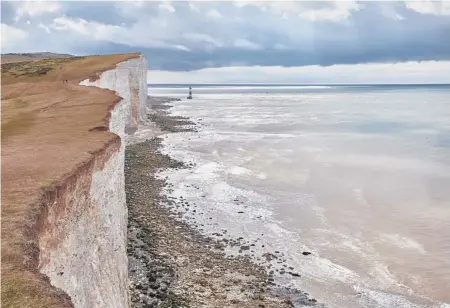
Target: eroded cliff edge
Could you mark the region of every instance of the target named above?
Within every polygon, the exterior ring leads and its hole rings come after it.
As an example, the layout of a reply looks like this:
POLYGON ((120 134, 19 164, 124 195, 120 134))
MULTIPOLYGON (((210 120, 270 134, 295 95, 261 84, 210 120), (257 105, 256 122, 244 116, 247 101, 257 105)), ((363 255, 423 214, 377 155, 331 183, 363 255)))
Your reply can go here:
POLYGON ((65 197, 49 209, 39 240, 40 252, 40 271, 49 277, 52 284, 68 293, 75 307, 128 307, 129 300, 127 279, 128 275, 126 250, 127 218, 124 183, 124 170, 125 140, 127 132, 136 130, 140 117, 140 110, 146 103, 146 66, 144 58, 140 57, 117 64, 117 68, 101 73, 98 79, 94 81, 87 79, 79 83, 83 85, 100 87, 115 91, 122 99, 114 106, 109 115, 109 131, 120 137, 107 145, 103 151, 97 154, 91 166, 79 173, 77 177, 64 193, 65 197))
POLYGON ((83 57, 70 64, 58 63, 49 74, 36 81, 34 77, 17 77, 6 79, 7 84, 2 84, 2 106, 6 100, 7 113, 2 115, 2 235, 2 307, 129 307, 127 276, 126 236, 127 218, 124 184, 125 135, 136 130, 146 102, 147 93, 146 76, 146 61, 142 56, 134 54, 102 57, 83 57), (23 129, 24 113, 33 117, 30 129, 23 129), (18 130, 13 124, 22 121, 18 130))

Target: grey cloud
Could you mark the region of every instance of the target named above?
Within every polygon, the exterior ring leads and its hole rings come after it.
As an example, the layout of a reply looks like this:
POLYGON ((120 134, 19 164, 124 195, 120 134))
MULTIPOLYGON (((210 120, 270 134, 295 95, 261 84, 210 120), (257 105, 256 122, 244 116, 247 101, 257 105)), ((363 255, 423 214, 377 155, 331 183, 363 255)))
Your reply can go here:
POLYGON ((66 2, 62 2, 62 11, 67 17, 78 18, 82 18, 86 20, 92 21, 96 21, 102 23, 116 25, 120 25, 123 23, 129 24, 128 23, 136 22, 137 18, 129 15, 124 14, 121 10, 121 2, 97 1, 68 1, 66 2))
POLYGON ((1 10, 1 22, 7 24, 11 24, 14 22, 15 12, 15 7, 14 7, 12 2, 2 1, 0 2, 1 10))
MULTIPOLYGON (((82 19, 108 25, 119 25, 122 44, 118 44, 114 33, 101 39, 67 30, 54 30, 48 35, 40 28, 14 22, 14 9, 6 2, 2 2, 2 22, 26 30, 28 34, 28 49, 35 49, 36 45, 45 46, 57 52, 70 52, 80 54, 142 51, 148 58, 151 68, 165 70, 193 70, 208 67, 230 66, 236 63, 266 66, 290 66, 348 64, 383 62, 442 60, 450 59, 450 16, 425 15, 407 8, 404 4, 397 2, 364 2, 344 20, 328 20, 310 21, 289 13, 287 19, 280 13, 252 5, 239 7, 227 2, 195 2, 199 12, 192 10, 187 2, 172 2, 175 11, 161 10, 158 2, 146 2, 139 5, 127 2, 63 2, 60 10, 52 15, 38 16, 32 21, 34 26, 39 22, 50 25, 53 19, 64 15, 68 18, 82 19), (206 17, 207 11, 216 9, 222 17, 214 19, 206 17), (176 44, 187 47, 190 51, 175 49, 176 44), (164 42, 157 46, 151 42, 164 42)), ((302 3, 302 10, 319 10, 332 8, 334 4, 323 2, 302 3)))

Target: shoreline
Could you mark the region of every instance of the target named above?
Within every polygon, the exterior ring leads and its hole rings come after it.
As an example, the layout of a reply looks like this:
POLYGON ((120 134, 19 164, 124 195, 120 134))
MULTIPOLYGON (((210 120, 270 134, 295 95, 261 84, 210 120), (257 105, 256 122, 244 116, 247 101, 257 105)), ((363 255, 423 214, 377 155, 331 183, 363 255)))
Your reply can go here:
MULTIPOLYGON (((171 207, 182 207, 186 210, 196 211, 182 196, 178 198, 162 195, 163 190, 170 189, 170 185, 156 175, 159 170, 170 168, 182 169, 193 167, 174 160, 160 152, 162 139, 158 137, 149 140, 128 145, 126 149, 125 170, 127 202, 129 211, 128 240, 129 273, 132 307, 277 307, 316 306, 316 300, 310 299, 306 293, 275 285, 273 276, 264 267, 253 262, 250 256, 228 256, 223 250, 240 244, 241 250, 246 250, 249 246, 243 243, 220 240, 204 236, 193 226, 181 220, 181 215, 171 211, 171 207)), ((158 126, 162 133, 187 132, 195 131, 195 124, 186 118, 170 116, 168 110, 173 99, 148 98, 152 108, 148 118, 158 126)))

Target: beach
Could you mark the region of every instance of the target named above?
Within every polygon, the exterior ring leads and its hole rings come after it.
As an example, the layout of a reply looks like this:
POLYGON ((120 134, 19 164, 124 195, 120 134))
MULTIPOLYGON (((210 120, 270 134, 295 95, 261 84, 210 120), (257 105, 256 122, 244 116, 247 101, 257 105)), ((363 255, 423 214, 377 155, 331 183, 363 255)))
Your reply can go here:
MULTIPOLYGON (((227 246, 239 246, 241 250, 249 250, 252 245, 245 242, 243 238, 239 238, 234 241, 219 240, 204 236, 179 218, 166 204, 196 213, 196 209, 182 197, 178 198, 167 197, 162 194, 162 188, 171 189, 164 179, 155 177, 155 173, 161 169, 188 169, 192 166, 174 160, 160 153, 161 136, 144 142, 128 145, 126 152, 126 182, 127 202, 129 210, 129 221, 128 232, 129 240, 128 249, 130 282, 133 307, 214 307, 293 307, 293 302, 307 306, 314 305, 316 301, 300 291, 285 289, 277 289, 273 282, 273 278, 263 267, 251 262, 249 257, 230 256, 224 253, 227 246)), ((160 126, 165 133, 195 130, 196 125, 185 118, 170 116, 167 111, 168 107, 166 100, 149 100, 153 111, 148 118, 160 126)))

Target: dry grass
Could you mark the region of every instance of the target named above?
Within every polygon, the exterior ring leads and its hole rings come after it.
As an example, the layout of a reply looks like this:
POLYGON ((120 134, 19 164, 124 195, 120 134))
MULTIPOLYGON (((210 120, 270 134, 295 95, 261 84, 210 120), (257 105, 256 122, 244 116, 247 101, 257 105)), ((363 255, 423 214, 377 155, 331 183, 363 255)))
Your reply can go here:
POLYGON ((60 54, 48 52, 38 52, 34 53, 12 53, 2 54, 1 57, 1 63, 23 62, 24 61, 36 61, 44 59, 55 58, 65 58, 72 57, 71 55, 67 54, 60 54))
POLYGON ((46 59, 38 61, 33 61, 10 63, 2 64, 2 85, 7 85, 22 82, 39 82, 48 81, 53 82, 66 80, 77 81, 96 76, 97 73, 114 67, 116 62, 121 59, 127 59, 128 55, 110 55, 106 56, 75 57, 67 58, 46 59))
POLYGON ((111 91, 77 85, 79 81, 94 76, 103 71, 113 68, 118 63, 137 56, 136 54, 97 56, 80 58, 43 60, 30 63, 18 63, 2 72, 2 164, 1 211, 2 227, 1 255, 2 279, 2 307, 62 307, 71 306, 67 299, 37 272, 37 252, 28 249, 37 241, 37 235, 30 231, 37 222, 30 219, 32 213, 39 212, 38 201, 44 188, 50 188, 64 176, 73 172, 80 165, 91 158, 91 154, 102 148, 117 136, 106 131, 90 130, 95 127, 107 126, 106 118, 108 111, 118 99, 111 91), (36 70, 48 68, 46 74, 36 75, 36 70), (69 82, 63 83, 66 78, 69 82))

